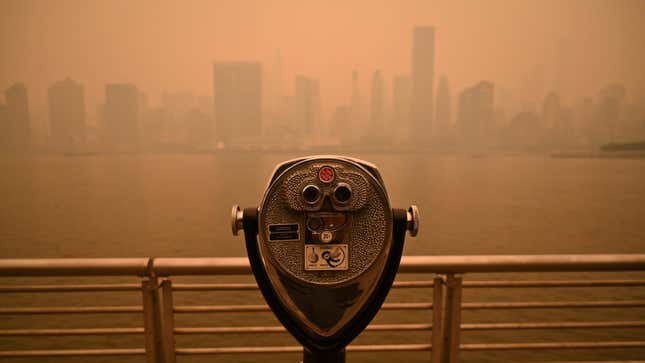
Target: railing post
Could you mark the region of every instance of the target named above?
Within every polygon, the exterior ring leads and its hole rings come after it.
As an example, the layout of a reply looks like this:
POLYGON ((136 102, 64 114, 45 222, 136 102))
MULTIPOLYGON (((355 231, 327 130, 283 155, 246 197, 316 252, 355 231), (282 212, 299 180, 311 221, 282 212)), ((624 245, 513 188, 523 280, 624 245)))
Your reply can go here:
POLYGON ((146 361, 149 363, 162 363, 162 346, 159 322, 159 309, 158 286, 158 280, 156 276, 150 276, 143 278, 142 283, 143 311, 144 323, 144 328, 146 355, 146 361))
POLYGON ((454 274, 448 274, 445 281, 446 287, 446 296, 444 320, 443 349, 442 363, 457 363, 459 359, 460 331, 461 317, 462 277, 454 274))
POLYGON ((163 279, 160 286, 161 290, 161 300, 162 306, 161 310, 162 346, 164 354, 164 363, 176 363, 174 331, 174 308, 172 290, 172 283, 170 279, 163 279))
POLYGON ((437 363, 441 362, 443 337, 443 317, 444 285, 444 280, 442 276, 436 275, 433 280, 433 302, 432 309, 433 307, 432 328, 432 347, 431 360, 433 363, 437 363))

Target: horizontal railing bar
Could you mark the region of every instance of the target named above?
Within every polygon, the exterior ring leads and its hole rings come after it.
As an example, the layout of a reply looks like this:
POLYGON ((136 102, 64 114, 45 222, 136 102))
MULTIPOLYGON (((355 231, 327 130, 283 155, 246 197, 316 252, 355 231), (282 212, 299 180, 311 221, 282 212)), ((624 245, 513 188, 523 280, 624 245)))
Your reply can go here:
POLYGON ((76 349, 54 350, 24 350, 4 351, 0 351, 0 357, 22 357, 45 356, 100 356, 135 355, 145 355, 145 349, 141 348, 130 348, 128 349, 76 349))
MULTIPOLYGON (((625 301, 568 301, 546 302, 500 302, 478 303, 462 303, 462 309, 514 309, 537 308, 566 308, 570 307, 585 308, 630 307, 645 307, 645 300, 627 300, 625 301)), ((90 307, 85 306, 81 307, 36 307, 14 308, 0 308, 0 315, 47 314, 106 313, 134 313, 143 311, 141 306, 96 306, 90 307)), ((270 311, 269 307, 264 304, 250 305, 210 305, 174 306, 174 313, 221 312, 261 312, 270 311)), ((413 310, 432 309, 432 303, 386 303, 382 305, 382 310, 413 310)))
POLYGON ((628 271, 645 270, 645 254, 571 254, 569 255, 479 255, 457 256, 403 256, 399 271, 405 273, 463 273, 486 272, 517 272, 596 271, 628 271))
MULTIPOLYGON (((303 348, 299 346, 261 346, 257 347, 224 347, 202 348, 179 348, 175 350, 177 355, 215 354, 238 354, 261 353, 301 353, 303 348)), ((420 351, 431 350, 431 344, 388 344, 386 345, 349 345, 346 350, 350 352, 367 352, 390 351, 420 351)))
POLYGON ((467 281, 463 282, 463 287, 476 288, 509 288, 538 287, 592 287, 627 286, 645 286, 645 280, 539 280, 509 281, 503 280, 501 281, 467 281))
POLYGON ((140 284, 90 284, 74 285, 68 284, 70 285, 24 285, 0 286, 0 293, 22 293, 45 292, 70 292, 113 291, 134 291, 142 289, 140 284))
POLYGON ((177 283, 172 285, 173 291, 220 291, 243 290, 258 290, 258 287, 256 283, 177 283))
MULTIPOLYGON (((178 283, 173 285, 173 291, 220 291, 243 290, 258 290, 257 284, 253 283, 178 283)), ((420 288, 433 287, 433 281, 395 281, 393 284, 393 288, 420 288)), ((0 292, 2 292, 1 288, 0 292)))
MULTIPOLYGON (((622 286, 645 286, 645 280, 537 280, 513 281, 503 280, 501 281, 467 281, 463 283, 463 287, 476 288, 516 288, 539 287, 599 287, 622 286)), ((258 290, 257 284, 253 283, 188 283, 182 284, 173 284, 173 290, 178 291, 223 291, 246 290, 258 290)), ((434 286, 433 281, 395 281, 392 288, 430 288, 434 286)), ((0 287, 0 292, 3 292, 2 287, 0 287)))
MULTIPOLYGON (((474 330, 539 329, 568 329, 591 328, 636 328, 645 327, 645 321, 611 321, 607 322, 574 322, 520 323, 483 323, 461 324, 461 330, 468 331, 474 330)), ((224 334, 247 333, 269 333, 286 332, 286 328, 279 326, 252 326, 238 327, 181 327, 175 328, 175 334, 224 334)), ((371 324, 364 330, 369 331, 409 331, 432 330, 432 324, 371 324)))
POLYGON ((431 350, 432 348, 431 344, 388 344, 386 345, 350 345, 347 347, 347 351, 352 352, 365 352, 388 351, 424 351, 431 350))
POLYGON ((384 303, 381 308, 383 310, 415 310, 432 309, 433 303, 384 303))
POLYGON ((546 322, 514 323, 483 323, 461 324, 461 330, 484 330, 525 329, 557 329, 600 328, 634 328, 645 327, 645 321, 607 321, 605 322, 546 322))
POLYGON ((269 305, 260 304, 252 305, 248 304, 246 305, 205 305, 183 306, 175 306, 173 309, 174 313, 195 313, 218 312, 261 312, 270 311, 269 305))
MULTIPOLYGON (((534 281, 467 281, 463 283, 463 287, 476 288, 502 288, 525 287, 578 287, 621 286, 645 286, 645 280, 536 280, 534 281)), ((45 292, 68 292, 137 291, 141 289, 140 284, 125 284, 110 284, 48 285, 20 285, 0 286, 0 293, 22 293, 45 292)), ((179 283, 173 285, 173 290, 178 291, 225 291, 248 290, 258 290, 257 284, 253 283, 179 283)), ((393 288, 428 288, 433 287, 433 281, 394 281, 393 288)))
MULTIPOLYGON (((205 305, 183 306, 175 306, 173 310, 176 313, 193 313, 240 312, 267 312, 271 310, 266 304, 248 304, 246 305, 205 305)), ((388 310, 411 310, 432 309, 432 303, 386 303, 382 305, 381 309, 388 310)))
POLYGON ((114 335, 137 334, 145 333, 143 328, 71 328, 69 329, 12 329, 0 330, 0 336, 44 336, 67 335, 114 335))
POLYGON ((645 307, 645 300, 624 300, 622 301, 566 301, 544 302, 497 302, 475 303, 463 303, 461 307, 463 309, 514 309, 537 308, 568 308, 572 307, 581 308, 598 308, 621 307, 645 307))
POLYGON ((367 326, 365 330, 368 331, 413 331, 432 330, 432 324, 373 324, 367 326))
POLYGON ((0 276, 97 276, 120 275, 143 276, 147 274, 150 258, 41 258, 39 259, 0 259, 0 276))
MULTIPOLYGON (((234 327, 179 327, 174 329, 175 334, 225 334, 248 333, 282 333, 287 331, 283 326, 236 326, 234 327)), ((369 331, 409 331, 432 330, 432 325, 430 324, 371 324, 364 330, 369 331)))
MULTIPOLYGON (((182 275, 224 275, 251 274, 247 257, 225 257, 221 258, 77 258, 51 259, 0 259, 0 276, 64 276, 133 275, 142 276, 154 274, 159 276, 182 275)), ((575 255, 478 255, 456 256, 403 256, 399 270, 403 273, 455 273, 488 272, 603 271, 628 271, 645 270, 645 254, 579 254, 575 255)))
POLYGON ((238 354, 261 353, 301 353, 304 349, 299 346, 261 346, 257 347, 223 347, 201 348, 178 348, 174 350, 177 355, 190 355, 213 354, 238 354))
POLYGON ((391 286, 394 288, 429 288, 434 287, 434 285, 433 281, 394 281, 393 285, 391 286))
POLYGON ((245 327, 178 327, 174 329, 174 333, 179 335, 190 334, 225 334, 248 333, 282 333, 287 331, 283 326, 247 326, 245 327))
POLYGON ((34 307, 12 308, 0 308, 0 315, 8 315, 39 314, 73 314, 80 313, 78 314, 97 313, 138 313, 143 311, 141 306, 85 306, 81 307, 34 307))
POLYGON ((244 257, 229 257, 225 258, 158 258, 154 259, 152 268, 158 276, 183 275, 244 275, 251 274, 248 258, 244 257))
MULTIPOLYGON (((456 273, 479 272, 534 272, 557 271, 614 271, 645 270, 645 254, 580 254, 578 255, 481 255, 459 256, 403 256, 399 270, 403 273, 456 273)), ((247 259, 242 257, 236 258, 158 258, 154 260, 153 269, 160 276, 178 275, 239 274, 251 274, 247 259)))
POLYGON ((520 350, 543 349, 599 349, 622 348, 645 348, 645 341, 618 341, 610 342, 604 341, 606 342, 558 342, 536 343, 506 343, 460 344, 460 350, 520 350))

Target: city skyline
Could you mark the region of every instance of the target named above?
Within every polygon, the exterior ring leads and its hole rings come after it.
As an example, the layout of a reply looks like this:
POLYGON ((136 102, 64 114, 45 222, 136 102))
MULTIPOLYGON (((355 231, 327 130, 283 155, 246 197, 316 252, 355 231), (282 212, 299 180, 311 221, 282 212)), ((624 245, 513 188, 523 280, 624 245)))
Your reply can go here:
MULTIPOLYGON (((222 57, 211 60, 211 91, 203 94, 199 89, 164 89, 159 99, 134 80, 120 82, 106 81, 104 97, 95 103, 86 101, 90 80, 65 77, 47 85, 47 106, 39 105, 30 84, 18 82, 7 88, 7 102, 0 102, 2 119, 11 118, 5 126, 17 145, 33 144, 39 148, 54 149, 63 145, 68 149, 78 145, 101 144, 110 148, 148 148, 198 144, 205 150, 239 144, 285 146, 289 147, 334 146, 379 149, 403 143, 409 148, 430 149, 494 149, 509 144, 503 140, 523 126, 539 134, 529 147, 537 149, 591 147, 604 143, 643 138, 645 126, 645 89, 631 88, 634 78, 602 83, 595 90, 587 89, 584 96, 571 93, 576 76, 571 71, 574 50, 571 42, 559 36, 552 41, 553 53, 545 56, 525 71, 513 86, 509 87, 498 79, 487 77, 484 71, 474 81, 461 86, 455 84, 460 75, 441 72, 442 44, 453 37, 434 24, 411 24, 403 43, 410 48, 395 56, 410 62, 397 73, 388 75, 381 67, 389 57, 374 57, 368 67, 343 67, 325 77, 286 68, 283 48, 276 48, 270 61, 259 61, 249 57, 232 60, 222 57), (344 76, 344 88, 330 92, 327 86, 340 76, 344 76), (353 135, 340 138, 333 128, 341 125, 353 135), (21 140, 29 133, 29 142, 21 140), (537 117, 538 125, 531 126, 537 117)), ((474 65, 496 58, 493 54, 482 54, 472 60, 474 65)), ((97 79, 110 69, 96 71, 97 79)), ((195 70, 184 69, 177 74, 189 74, 195 70)))
MULTIPOLYGON (((640 65, 645 53, 638 40, 645 29, 639 18, 645 7, 642 2, 618 1, 527 2, 510 6, 504 1, 489 1, 485 5, 473 2, 435 3, 420 1, 376 4, 360 1, 335 6, 305 5, 281 0, 270 6, 248 0, 225 6, 198 1, 182 8, 169 3, 127 3, 128 13, 122 14, 123 2, 85 4, 71 1, 55 5, 28 1, 4 1, 0 6, 3 40, 0 44, 0 90, 18 81, 28 84, 34 115, 46 106, 46 88, 54 82, 68 77, 84 83, 88 110, 102 101, 104 84, 116 82, 131 82, 147 95, 151 104, 156 104, 164 91, 191 91, 198 95, 211 95, 211 62, 249 60, 271 65, 280 48, 285 93, 293 94, 292 78, 299 73, 321 80, 321 94, 326 95, 323 113, 328 120, 335 107, 351 96, 351 83, 345 73, 355 69, 361 74, 360 85, 364 91, 369 88, 369 74, 379 68, 386 80, 410 71, 412 38, 410 34, 414 26, 434 26, 437 34, 435 75, 448 74, 453 89, 460 90, 483 79, 494 82, 501 89, 517 89, 533 70, 546 95, 555 84, 575 83, 570 92, 577 98, 595 96, 598 89, 611 82, 623 82, 631 94, 645 87, 645 72, 640 65), (74 13, 73 22, 66 17, 74 13)), ((519 98, 531 98, 531 94, 522 90, 519 98)), ((91 111, 88 122, 94 123, 95 115, 91 111)), ((557 90, 568 102, 570 96, 557 90)))

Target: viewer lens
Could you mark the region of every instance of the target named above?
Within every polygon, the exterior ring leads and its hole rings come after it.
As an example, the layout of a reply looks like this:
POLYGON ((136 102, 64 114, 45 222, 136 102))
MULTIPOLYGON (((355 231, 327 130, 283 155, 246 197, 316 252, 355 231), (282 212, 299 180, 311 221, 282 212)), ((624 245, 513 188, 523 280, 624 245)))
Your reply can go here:
POLYGON ((352 195, 352 193, 351 189, 348 185, 344 184, 340 184, 335 188, 334 193, 334 197, 335 201, 336 201, 343 204, 348 202, 350 199, 352 195))
POLYGON ((313 204, 317 202, 320 198, 321 192, 320 194, 320 190, 317 186, 313 185, 308 185, 303 189, 302 194, 302 196, 305 202, 309 204, 313 204))

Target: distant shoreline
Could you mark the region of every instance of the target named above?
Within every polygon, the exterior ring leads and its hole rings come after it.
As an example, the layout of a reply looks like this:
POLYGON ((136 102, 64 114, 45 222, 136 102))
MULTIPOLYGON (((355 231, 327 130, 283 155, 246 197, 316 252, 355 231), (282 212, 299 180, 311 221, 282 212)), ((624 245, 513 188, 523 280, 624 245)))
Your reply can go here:
POLYGON ((610 151, 612 152, 604 151, 600 151, 596 152, 565 152, 553 153, 549 155, 553 158, 590 158, 613 159, 645 159, 645 151, 610 151))

